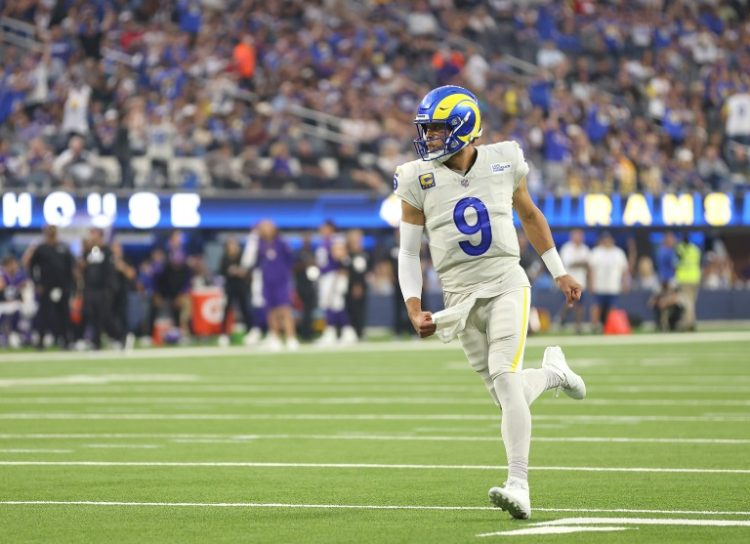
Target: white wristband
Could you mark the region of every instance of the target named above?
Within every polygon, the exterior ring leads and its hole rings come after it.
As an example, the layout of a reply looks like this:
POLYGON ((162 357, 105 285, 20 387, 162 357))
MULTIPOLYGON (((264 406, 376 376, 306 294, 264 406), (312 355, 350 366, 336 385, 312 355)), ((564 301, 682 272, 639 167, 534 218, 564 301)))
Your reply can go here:
POLYGON ((558 253, 557 249, 553 246, 542 254, 541 257, 554 280, 567 274, 563 263, 558 253))

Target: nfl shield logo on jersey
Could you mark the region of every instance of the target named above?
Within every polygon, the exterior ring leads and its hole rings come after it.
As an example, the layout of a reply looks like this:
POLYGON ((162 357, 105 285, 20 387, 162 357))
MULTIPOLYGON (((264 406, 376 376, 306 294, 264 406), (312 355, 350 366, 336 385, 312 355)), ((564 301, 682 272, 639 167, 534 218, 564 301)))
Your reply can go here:
POLYGON ((435 179, 433 173, 427 173, 419 176, 419 181, 422 189, 425 190, 431 188, 435 186, 435 179))

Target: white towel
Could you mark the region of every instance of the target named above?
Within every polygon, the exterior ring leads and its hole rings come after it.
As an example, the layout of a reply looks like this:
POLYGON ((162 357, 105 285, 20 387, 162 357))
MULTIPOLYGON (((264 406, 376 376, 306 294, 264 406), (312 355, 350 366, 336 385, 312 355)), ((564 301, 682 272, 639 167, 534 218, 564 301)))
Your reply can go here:
POLYGON ((468 317, 476 301, 476 297, 472 297, 461 303, 433 314, 433 321, 436 326, 436 335, 445 343, 449 343, 465 328, 468 317))

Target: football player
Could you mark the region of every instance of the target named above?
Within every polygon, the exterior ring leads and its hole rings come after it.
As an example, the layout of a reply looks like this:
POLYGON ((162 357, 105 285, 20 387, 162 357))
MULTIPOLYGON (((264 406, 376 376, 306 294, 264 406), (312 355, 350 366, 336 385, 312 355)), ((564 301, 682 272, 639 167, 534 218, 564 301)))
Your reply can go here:
POLYGON ((321 345, 331 345, 339 341, 344 344, 356 343, 358 338, 355 331, 349 321, 345 306, 346 294, 348 287, 348 276, 344 263, 347 259, 346 239, 341 235, 336 233, 336 228, 333 222, 327 220, 320 227, 320 242, 315 252, 315 257, 320 273, 318 281, 318 307, 325 312, 326 322, 326 327, 317 343, 321 345), (341 328, 341 339, 338 338, 337 328, 341 328))
POLYGON ((546 348, 541 368, 524 369, 523 361, 530 304, 530 283, 519 263, 519 246, 512 213, 515 208, 526 234, 570 305, 581 298, 581 285, 567 273, 555 247, 547 221, 531 199, 526 186, 527 164, 520 146, 513 140, 486 145, 473 144, 482 133, 480 109, 475 95, 459 86, 443 86, 430 91, 421 101, 414 121, 418 132, 414 145, 420 159, 398 166, 394 179, 394 190, 403 202, 400 228, 399 279, 410 320, 422 338, 436 333, 446 342, 457 335, 472 368, 480 375, 493 400, 502 410, 502 435, 506 451, 509 473, 504 486, 489 489, 490 502, 519 519, 529 519, 531 512, 527 475, 531 430, 530 404, 545 391, 557 387, 573 398, 582 400, 586 392, 584 381, 568 367, 562 350, 556 346, 546 348), (421 308, 422 275, 419 254, 423 233, 428 237, 431 256, 443 286, 446 311, 433 314, 421 308))

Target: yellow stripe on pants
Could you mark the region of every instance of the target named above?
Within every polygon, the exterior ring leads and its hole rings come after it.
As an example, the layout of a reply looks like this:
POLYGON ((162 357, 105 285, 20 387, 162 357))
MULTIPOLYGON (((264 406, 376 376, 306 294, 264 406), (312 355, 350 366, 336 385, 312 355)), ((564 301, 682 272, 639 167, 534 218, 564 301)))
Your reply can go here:
POLYGON ((515 372, 521 360, 524 350, 528 327, 529 297, 530 288, 523 288, 523 297, 522 320, 522 326, 519 345, 512 363, 511 372, 515 372))

